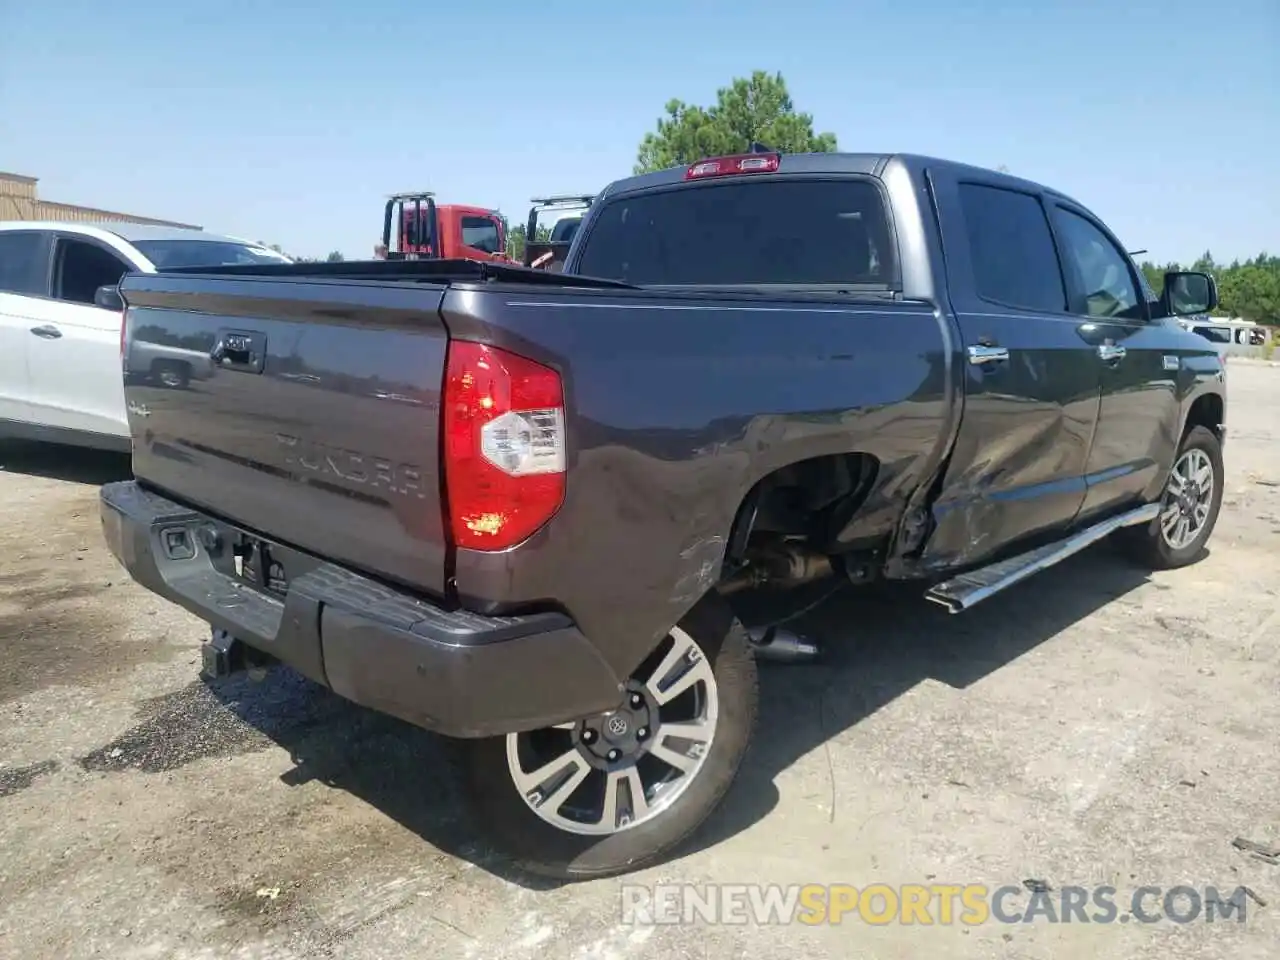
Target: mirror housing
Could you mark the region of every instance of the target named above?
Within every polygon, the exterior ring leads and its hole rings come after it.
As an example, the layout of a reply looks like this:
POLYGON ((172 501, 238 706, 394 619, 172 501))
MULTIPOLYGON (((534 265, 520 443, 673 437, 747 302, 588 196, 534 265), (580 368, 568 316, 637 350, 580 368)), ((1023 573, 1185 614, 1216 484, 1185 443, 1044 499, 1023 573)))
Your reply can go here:
POLYGON ((108 284, 96 288, 94 299, 94 304, 100 308, 119 313, 125 311, 125 304, 117 284, 108 284))
POLYGON ((1212 276, 1206 273, 1189 271, 1170 271, 1164 275, 1164 288, 1161 299, 1166 316, 1184 316, 1208 313, 1220 304, 1216 282, 1212 276))

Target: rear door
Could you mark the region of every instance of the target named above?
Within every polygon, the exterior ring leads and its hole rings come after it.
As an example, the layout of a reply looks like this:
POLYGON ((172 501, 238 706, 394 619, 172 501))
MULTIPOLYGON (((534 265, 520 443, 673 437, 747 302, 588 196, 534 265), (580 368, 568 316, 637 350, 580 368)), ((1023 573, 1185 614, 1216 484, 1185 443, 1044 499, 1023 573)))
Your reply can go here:
POLYGON ((40 324, 36 314, 48 292, 49 235, 40 231, 0 231, 0 419, 24 423, 31 419, 28 354, 32 328, 40 324))
POLYGON ((1082 321, 1069 312, 1066 286, 1044 199, 1036 189, 1008 178, 962 175, 944 168, 929 174, 943 236, 950 298, 962 336, 964 407, 959 433, 935 512, 936 528, 926 548, 927 561, 950 564, 978 563, 1030 536, 1063 530, 1073 522, 1084 500, 1086 464, 1099 410, 1100 386, 1098 357, 1081 332, 1082 321))
POLYGON ((100 435, 124 437, 128 435, 120 354, 121 313, 95 306, 94 295, 99 286, 116 284, 134 266, 107 246, 89 238, 67 235, 54 235, 51 297, 43 301, 34 312, 38 320, 31 325, 29 347, 32 416, 40 423, 57 428, 100 435))
POLYGON ((1101 382, 1100 414, 1086 469, 1086 496, 1080 520, 1108 512, 1136 499, 1171 467, 1179 440, 1181 411, 1177 388, 1181 357, 1172 332, 1161 323, 1149 321, 1146 297, 1138 273, 1124 249, 1099 220, 1083 208, 1057 200, 1052 203, 1052 220, 1062 249, 1072 312, 1081 319, 1086 341, 1096 350, 1101 382))

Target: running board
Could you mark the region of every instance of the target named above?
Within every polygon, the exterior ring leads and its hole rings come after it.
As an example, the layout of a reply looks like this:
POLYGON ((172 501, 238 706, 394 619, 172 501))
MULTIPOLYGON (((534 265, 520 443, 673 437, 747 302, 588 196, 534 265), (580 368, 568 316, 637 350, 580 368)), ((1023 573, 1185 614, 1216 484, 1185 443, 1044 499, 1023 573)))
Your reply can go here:
POLYGON ((950 613, 959 613, 1019 582, 1073 555, 1121 528, 1149 523, 1159 514, 1159 503, 1152 503, 1105 520, 1059 541, 1002 561, 960 575, 934 586, 926 592, 925 597, 948 608, 950 613))

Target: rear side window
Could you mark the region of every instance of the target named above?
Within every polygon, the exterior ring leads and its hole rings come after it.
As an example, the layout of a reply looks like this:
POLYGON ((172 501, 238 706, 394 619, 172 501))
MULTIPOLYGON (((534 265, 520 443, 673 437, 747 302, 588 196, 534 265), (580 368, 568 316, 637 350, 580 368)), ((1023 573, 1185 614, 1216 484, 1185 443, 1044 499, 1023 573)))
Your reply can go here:
POLYGON ((1193 328, 1193 332, 1213 342, 1220 343, 1232 343, 1231 332, 1229 328, 1219 328, 1203 326, 1193 328))
POLYGON ((1061 269, 1045 212, 1038 199, 1030 194, 974 184, 960 184, 959 190, 971 255, 976 291, 981 298, 1005 306, 1035 311, 1062 313, 1066 308, 1066 295, 1061 269))
POLYGON ((0 292, 41 296, 46 295, 47 261, 43 255, 46 248, 43 236, 37 232, 6 232, 0 232, 0 292))
POLYGON ((895 278, 894 254, 882 195, 874 183, 864 180, 791 180, 703 184, 607 201, 591 225, 576 272, 638 284, 681 285, 839 284, 889 286, 895 278))
POLYGON ((465 246, 488 253, 497 253, 500 249, 500 239, 498 227, 494 220, 483 217, 473 217, 463 216, 461 220, 462 241, 465 246))

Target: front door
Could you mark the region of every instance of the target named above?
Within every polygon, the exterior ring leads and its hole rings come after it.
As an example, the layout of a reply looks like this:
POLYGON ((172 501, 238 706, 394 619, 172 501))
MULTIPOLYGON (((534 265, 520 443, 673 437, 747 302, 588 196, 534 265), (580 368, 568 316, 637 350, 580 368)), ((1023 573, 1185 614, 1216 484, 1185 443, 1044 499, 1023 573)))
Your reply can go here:
POLYGON ((1055 534, 1072 524, 1085 498, 1085 471, 1100 400, 1099 364, 1094 350, 1082 336, 1080 320, 1069 313, 1065 280, 1042 196, 1008 178, 934 171, 930 176, 942 229, 951 302, 962 336, 964 405, 960 429, 943 485, 934 507, 934 527, 923 556, 926 567, 968 566, 990 560, 1039 535, 1055 534))
POLYGON ((1070 296, 1071 310, 1085 323, 1086 338, 1096 353, 1102 388, 1100 413, 1085 473, 1087 491, 1079 520, 1083 522, 1137 501, 1170 469, 1180 438, 1180 403, 1176 391, 1181 359, 1163 322, 1149 320, 1149 307, 1138 274, 1127 254, 1096 217, 1079 207, 1056 200, 1051 215, 1062 250, 1070 296))

